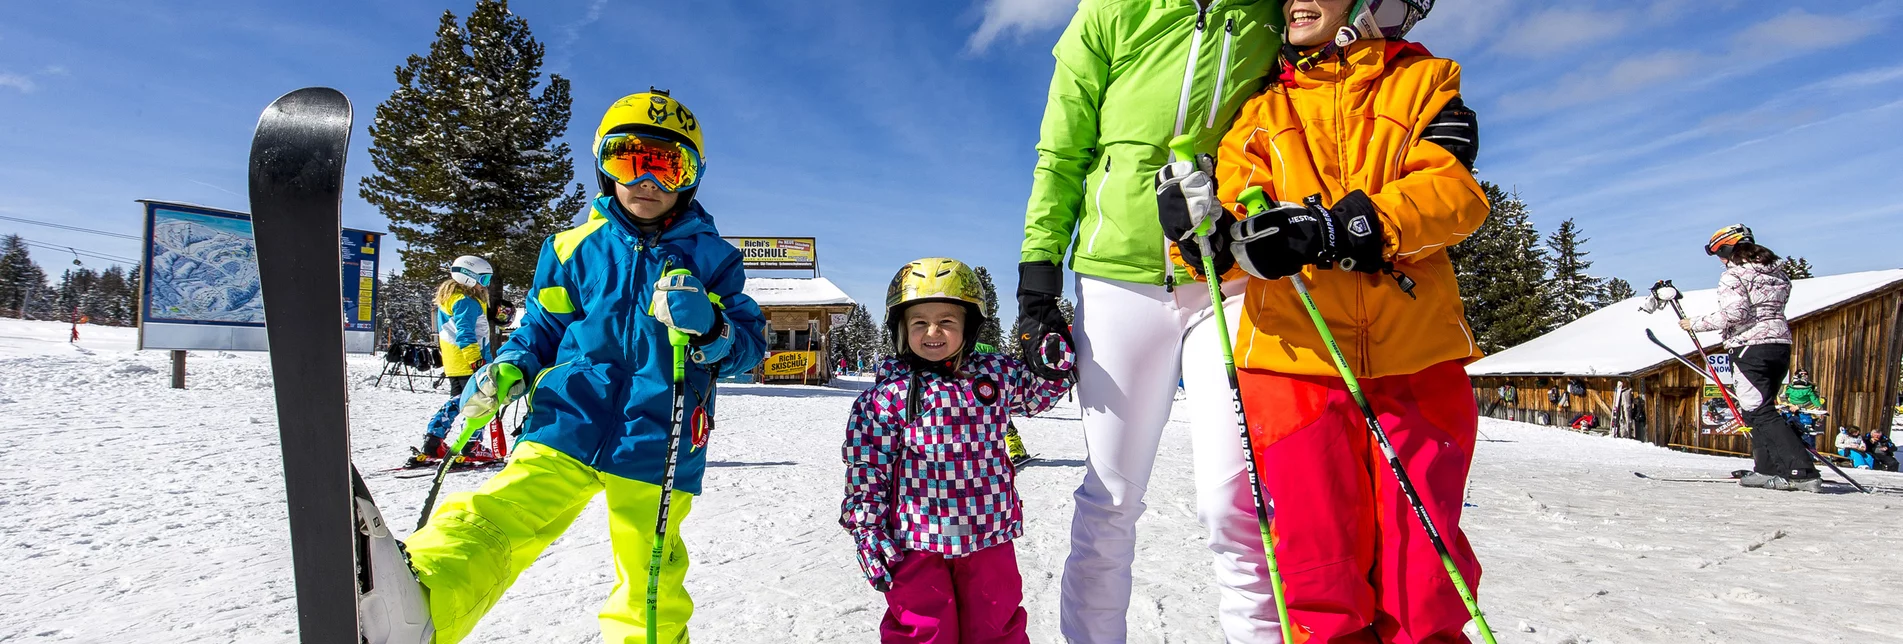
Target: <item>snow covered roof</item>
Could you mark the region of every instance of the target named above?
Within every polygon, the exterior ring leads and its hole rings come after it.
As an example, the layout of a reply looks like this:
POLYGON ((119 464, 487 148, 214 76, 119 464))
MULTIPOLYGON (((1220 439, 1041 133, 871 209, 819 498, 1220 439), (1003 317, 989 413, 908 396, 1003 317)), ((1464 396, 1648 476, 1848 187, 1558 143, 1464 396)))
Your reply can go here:
MULTIPOLYGON (((1643 337, 1648 328, 1681 355, 1692 353, 1691 342, 1668 307, 1650 315, 1639 310, 1645 294, 1606 307, 1527 342, 1486 357, 1466 367, 1473 376, 1527 374, 1582 376, 1600 375, 1617 376, 1642 371, 1672 359, 1643 337)), ((1795 280, 1786 311, 1791 320, 1845 303, 1903 281, 1903 269, 1891 269, 1795 280)), ((1715 310, 1717 306, 1716 288, 1683 292, 1683 305, 1688 315, 1694 316, 1715 310)), ((1699 340, 1708 349, 1721 343, 1719 332, 1700 333, 1699 340)))
POLYGON ((749 277, 746 282, 745 293, 762 306, 804 306, 851 305, 855 302, 835 285, 824 277, 804 278, 769 278, 749 277))

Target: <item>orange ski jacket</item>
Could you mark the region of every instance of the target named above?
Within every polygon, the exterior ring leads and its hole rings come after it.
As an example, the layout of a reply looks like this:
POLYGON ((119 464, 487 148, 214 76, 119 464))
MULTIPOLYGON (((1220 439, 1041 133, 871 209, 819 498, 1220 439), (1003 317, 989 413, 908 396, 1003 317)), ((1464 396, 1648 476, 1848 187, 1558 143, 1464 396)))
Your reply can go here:
MULTIPOLYGON (((1272 200, 1298 203, 1315 194, 1329 207, 1354 190, 1363 190, 1375 205, 1384 228, 1385 256, 1417 283, 1412 299, 1388 276, 1309 267, 1301 273, 1349 365, 1361 379, 1410 374, 1447 360, 1470 362, 1482 356, 1466 323, 1455 274, 1445 248, 1464 240, 1484 222, 1490 208, 1473 174, 1442 146, 1422 139, 1426 126, 1459 92, 1460 68, 1454 61, 1433 57, 1421 46, 1399 41, 1366 40, 1304 72, 1285 67, 1283 78, 1246 102, 1219 149, 1217 172, 1220 198, 1232 212, 1242 212, 1235 200, 1248 186, 1261 186, 1272 200)), ((1301 375, 1335 375, 1337 370, 1290 281, 1250 279, 1235 354, 1238 367, 1301 375)))

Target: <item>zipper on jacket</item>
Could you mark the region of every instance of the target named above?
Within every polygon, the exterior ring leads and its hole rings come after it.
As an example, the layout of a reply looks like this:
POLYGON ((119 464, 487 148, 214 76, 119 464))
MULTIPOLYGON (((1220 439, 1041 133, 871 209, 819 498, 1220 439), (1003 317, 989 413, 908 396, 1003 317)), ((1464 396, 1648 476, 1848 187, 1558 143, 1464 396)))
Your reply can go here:
POLYGON ((1094 244, 1104 224, 1105 217, 1101 203, 1101 194, 1110 177, 1110 171, 1112 159, 1106 153, 1103 174, 1099 181, 1094 194, 1093 199, 1099 218, 1087 243, 1086 252, 1094 253, 1094 244))
MULTIPOLYGON (((1213 0, 1208 6, 1199 5, 1180 92, 1178 109, 1171 138, 1184 134, 1203 33, 1206 27, 1206 16, 1214 4, 1213 0)), ((1174 266, 1170 260, 1169 247, 1174 242, 1164 235, 1162 249, 1164 286, 1166 293, 1174 293, 1174 266)), ((1171 161, 1180 161, 1185 159, 1177 159, 1173 151, 1168 154, 1171 161)))
POLYGON ((1219 61, 1218 73, 1205 128, 1210 130, 1215 127, 1219 109, 1223 102, 1227 69, 1230 63, 1230 57, 1234 31, 1234 18, 1228 18, 1224 27, 1225 33, 1219 61))

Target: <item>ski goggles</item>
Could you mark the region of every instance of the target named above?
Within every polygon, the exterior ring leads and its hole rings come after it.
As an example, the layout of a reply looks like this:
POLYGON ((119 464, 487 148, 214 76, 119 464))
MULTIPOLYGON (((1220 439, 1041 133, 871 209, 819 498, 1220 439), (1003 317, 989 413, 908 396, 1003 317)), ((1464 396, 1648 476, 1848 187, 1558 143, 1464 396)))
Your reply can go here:
POLYGON ((469 276, 483 286, 489 286, 492 279, 492 273, 478 273, 466 268, 456 267, 451 269, 453 273, 469 276))
POLYGON ((644 180, 649 180, 662 190, 671 193, 688 189, 697 185, 704 167, 698 153, 688 144, 658 135, 634 132, 610 134, 602 138, 597 154, 599 171, 622 185, 633 185, 644 180))

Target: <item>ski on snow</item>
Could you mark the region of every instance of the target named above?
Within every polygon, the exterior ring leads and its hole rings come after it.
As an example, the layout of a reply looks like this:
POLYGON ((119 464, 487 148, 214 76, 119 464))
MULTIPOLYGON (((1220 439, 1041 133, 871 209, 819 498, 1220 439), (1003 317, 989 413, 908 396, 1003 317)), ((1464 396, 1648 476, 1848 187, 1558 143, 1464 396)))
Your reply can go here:
POLYGON ((360 534, 352 495, 368 495, 350 460, 340 254, 341 200, 352 113, 349 101, 338 90, 308 87, 282 96, 265 109, 258 121, 249 160, 249 193, 283 455, 300 639, 305 644, 353 644, 360 641, 358 610, 360 534))

